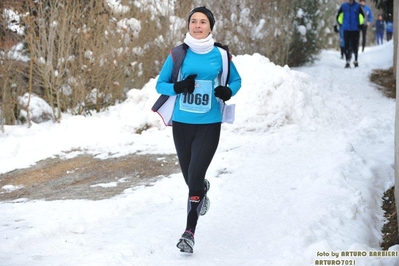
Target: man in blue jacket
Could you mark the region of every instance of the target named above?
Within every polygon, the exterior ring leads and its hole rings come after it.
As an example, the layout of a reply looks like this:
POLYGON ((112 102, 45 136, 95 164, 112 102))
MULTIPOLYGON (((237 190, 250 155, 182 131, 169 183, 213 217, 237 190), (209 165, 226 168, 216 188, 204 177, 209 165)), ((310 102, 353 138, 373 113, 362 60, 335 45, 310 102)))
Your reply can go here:
POLYGON ((354 0, 350 0, 346 3, 343 3, 338 11, 337 16, 337 21, 341 28, 342 27, 344 31, 345 49, 346 63, 345 68, 350 68, 350 63, 351 57, 350 52, 354 52, 354 67, 358 67, 358 50, 359 46, 360 30, 364 22, 365 14, 361 5, 354 0))
POLYGON ((371 8, 367 5, 366 4, 366 0, 360 0, 360 2, 359 2, 362 7, 365 14, 365 22, 362 28, 362 50, 364 53, 364 49, 366 45, 366 38, 368 27, 369 26, 371 25, 373 21, 373 17, 371 8))

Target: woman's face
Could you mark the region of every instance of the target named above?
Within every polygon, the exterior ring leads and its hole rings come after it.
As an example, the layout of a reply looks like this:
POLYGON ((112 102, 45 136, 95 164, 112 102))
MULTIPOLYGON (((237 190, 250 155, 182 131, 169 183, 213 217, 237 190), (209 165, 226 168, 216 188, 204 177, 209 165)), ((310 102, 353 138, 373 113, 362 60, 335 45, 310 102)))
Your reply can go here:
POLYGON ((191 17, 189 23, 189 32, 191 36, 197 39, 203 39, 207 37, 211 32, 210 23, 208 18, 204 13, 200 12, 195 12, 191 17))

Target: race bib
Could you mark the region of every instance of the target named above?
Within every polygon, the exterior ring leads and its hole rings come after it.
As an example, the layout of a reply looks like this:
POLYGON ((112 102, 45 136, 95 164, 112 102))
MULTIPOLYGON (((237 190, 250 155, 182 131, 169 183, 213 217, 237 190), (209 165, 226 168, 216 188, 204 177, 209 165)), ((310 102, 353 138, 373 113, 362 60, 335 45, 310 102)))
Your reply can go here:
POLYGON ((206 80, 195 80, 195 89, 193 93, 182 93, 180 96, 180 110, 189 112, 198 113, 205 113, 211 111, 211 97, 213 89, 212 81, 206 80))

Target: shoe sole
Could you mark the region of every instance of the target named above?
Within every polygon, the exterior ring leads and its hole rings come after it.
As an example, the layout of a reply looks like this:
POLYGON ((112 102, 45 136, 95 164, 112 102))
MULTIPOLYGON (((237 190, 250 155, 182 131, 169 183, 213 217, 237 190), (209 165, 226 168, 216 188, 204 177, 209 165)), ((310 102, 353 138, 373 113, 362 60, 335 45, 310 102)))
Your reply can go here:
POLYGON ((206 214, 209 209, 210 205, 210 201, 208 197, 207 198, 207 194, 210 189, 210 183, 209 181, 205 179, 206 185, 207 183, 207 188, 206 192, 204 196, 204 201, 203 206, 202 206, 200 211, 200 215, 203 216, 206 214))
POLYGON ((209 198, 205 195, 204 200, 204 202, 200 212, 200 215, 203 216, 207 213, 210 207, 210 202, 209 198))
POLYGON ((207 188, 206 193, 210 190, 210 183, 206 178, 204 182, 207 184, 207 188))
POLYGON ((180 252, 191 253, 193 253, 193 247, 194 243, 192 243, 192 240, 188 240, 188 239, 181 238, 177 244, 176 246, 180 249, 180 252))

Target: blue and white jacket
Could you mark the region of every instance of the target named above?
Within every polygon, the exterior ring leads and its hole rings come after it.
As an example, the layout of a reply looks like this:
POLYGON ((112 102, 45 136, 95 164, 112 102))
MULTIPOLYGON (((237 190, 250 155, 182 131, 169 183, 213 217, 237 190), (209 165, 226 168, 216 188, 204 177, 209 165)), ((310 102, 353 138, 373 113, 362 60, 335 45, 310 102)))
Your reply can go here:
POLYGON ((393 22, 391 21, 387 21, 386 24, 386 32, 391 33, 393 33, 393 22))
MULTIPOLYGON (((221 76, 223 69, 222 54, 216 46, 208 53, 204 54, 196 54, 189 48, 180 69, 180 76, 179 80, 183 80, 188 76, 197 73, 196 82, 204 81, 209 83, 211 87, 209 93, 204 94, 199 92, 196 87, 192 95, 188 95, 184 93, 176 94, 174 90, 174 83, 172 82, 173 60, 172 55, 169 54, 162 68, 157 81, 156 88, 157 92, 164 95, 172 96, 176 96, 175 104, 172 117, 173 121, 190 124, 205 124, 218 123, 222 121, 222 116, 221 107, 223 104, 219 98, 215 97, 214 90, 217 86, 226 84, 221 84, 221 76), (205 111, 188 111, 183 105, 187 103, 201 107, 201 105, 206 103, 210 109, 205 111)), ((231 89, 233 97, 241 87, 241 78, 233 62, 229 60, 230 68, 229 78, 226 85, 231 89)))
POLYGON ((343 3, 340 8, 337 15, 337 20, 340 25, 343 29, 345 31, 358 31, 360 30, 360 26, 364 24, 365 15, 364 11, 361 5, 355 1, 351 4, 347 3, 343 3))
POLYGON ((373 16, 371 8, 367 5, 364 5, 363 8, 363 10, 365 14, 365 22, 367 22, 371 24, 373 21, 373 16))

